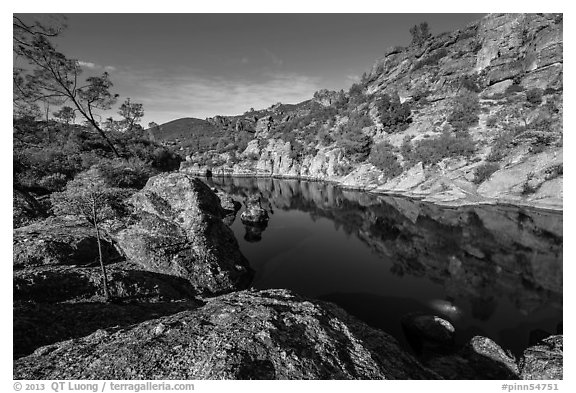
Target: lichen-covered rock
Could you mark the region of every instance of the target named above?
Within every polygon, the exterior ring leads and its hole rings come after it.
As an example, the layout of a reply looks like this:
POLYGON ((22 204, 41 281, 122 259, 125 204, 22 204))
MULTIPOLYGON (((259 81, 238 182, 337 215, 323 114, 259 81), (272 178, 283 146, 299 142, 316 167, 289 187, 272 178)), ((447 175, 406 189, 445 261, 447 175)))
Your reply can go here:
MULTIPOLYGON (((15 268, 20 268, 28 266, 51 265, 87 265, 99 262, 97 241, 94 229, 86 224, 55 218, 50 218, 27 226, 14 229, 13 234, 13 263, 15 268)), ((113 245, 105 239, 101 239, 101 243, 105 264, 119 257, 118 253, 113 245)))
POLYGON ((426 366, 433 370, 446 379, 480 379, 484 380, 503 379, 519 379, 518 367, 514 358, 508 354, 497 344, 489 338, 480 336, 474 336, 467 345, 456 353, 445 356, 439 356, 428 359, 424 362, 426 366))
MULTIPOLYGON (((16 301, 55 302, 75 300, 84 300, 103 296, 102 281, 102 275, 100 267, 41 266, 21 269, 14 271, 13 284, 13 299, 16 301)), ((182 278, 143 270, 137 266, 125 263, 120 263, 107 266, 107 273, 111 296, 120 299, 135 299, 147 301, 179 300, 193 298, 195 293, 190 283, 182 278)))
POLYGON ((195 300, 148 302, 140 301, 136 302, 126 299, 126 301, 107 302, 95 301, 70 301, 58 303, 39 303, 28 301, 15 301, 13 311, 13 357, 17 358, 31 354, 35 350, 42 347, 39 351, 45 353, 50 351, 51 345, 66 340, 83 337, 103 329, 109 329, 118 330, 148 320, 199 307, 203 303, 195 300))
POLYGON ((156 176, 150 179, 144 189, 132 196, 131 201, 137 215, 137 220, 114 234, 114 238, 128 259, 151 271, 183 277, 189 281, 198 293, 210 295, 223 293, 247 287, 252 277, 252 273, 247 261, 240 251, 233 233, 222 221, 223 214, 219 199, 210 188, 199 179, 180 173, 171 173, 156 176))
POLYGON ((525 350, 522 358, 520 362, 520 375, 522 379, 531 380, 554 380, 563 379, 563 335, 551 336, 541 341, 540 343, 525 350))
POLYGON ((242 291, 214 298, 201 308, 164 317, 117 331, 101 330, 84 338, 57 343, 14 362, 14 379, 437 379, 437 375, 423 367, 410 355, 403 351, 392 337, 359 321, 332 304, 309 300, 292 294, 285 290, 267 290, 258 292, 242 291))

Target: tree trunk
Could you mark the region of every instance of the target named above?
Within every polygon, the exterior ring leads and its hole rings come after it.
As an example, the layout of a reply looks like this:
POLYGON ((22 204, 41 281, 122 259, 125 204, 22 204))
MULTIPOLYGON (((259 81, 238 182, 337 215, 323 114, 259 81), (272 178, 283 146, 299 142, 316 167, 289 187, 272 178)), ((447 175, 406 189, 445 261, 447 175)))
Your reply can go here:
POLYGON ((103 278, 103 285, 106 302, 111 300, 108 284, 107 276, 105 266, 103 261, 101 245, 100 234, 98 225, 96 212, 95 199, 92 200, 93 204, 92 209, 94 226, 96 232, 100 264, 102 272, 103 278))

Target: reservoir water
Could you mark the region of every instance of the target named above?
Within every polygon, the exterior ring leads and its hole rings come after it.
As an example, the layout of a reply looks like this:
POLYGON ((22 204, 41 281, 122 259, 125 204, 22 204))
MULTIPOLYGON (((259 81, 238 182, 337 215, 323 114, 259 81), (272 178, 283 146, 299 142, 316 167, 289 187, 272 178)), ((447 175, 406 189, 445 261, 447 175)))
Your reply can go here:
POLYGON ((401 317, 412 312, 423 312, 441 316, 454 323, 458 343, 464 343, 476 334, 486 336, 517 355, 540 337, 562 331, 562 213, 527 208, 493 205, 447 208, 406 198, 385 196, 347 190, 325 183, 265 178, 215 178, 207 180, 210 185, 223 190, 242 203, 250 196, 258 195, 270 218, 266 228, 246 227, 240 220, 240 211, 231 225, 243 252, 256 272, 252 286, 258 289, 287 288, 303 295, 333 302, 365 322, 391 334, 408 347, 400 322, 401 317))

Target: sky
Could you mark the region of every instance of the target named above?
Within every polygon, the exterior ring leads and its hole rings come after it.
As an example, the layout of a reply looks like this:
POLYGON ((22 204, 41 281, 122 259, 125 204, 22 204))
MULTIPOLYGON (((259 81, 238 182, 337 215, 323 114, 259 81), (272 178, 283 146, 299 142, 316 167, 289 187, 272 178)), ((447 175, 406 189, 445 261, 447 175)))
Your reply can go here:
POLYGON ((79 60, 87 76, 108 71, 114 84, 113 91, 121 95, 119 104, 126 98, 144 105, 144 126, 153 121, 160 124, 182 117, 206 118, 216 115, 233 115, 243 113, 251 108, 262 109, 278 102, 295 103, 311 98, 315 91, 325 88, 332 90, 347 89, 380 58, 389 46, 408 45, 410 41, 409 27, 426 20, 434 35, 460 28, 481 18, 481 14, 197 14, 67 14, 67 28, 54 42, 67 57, 79 60))

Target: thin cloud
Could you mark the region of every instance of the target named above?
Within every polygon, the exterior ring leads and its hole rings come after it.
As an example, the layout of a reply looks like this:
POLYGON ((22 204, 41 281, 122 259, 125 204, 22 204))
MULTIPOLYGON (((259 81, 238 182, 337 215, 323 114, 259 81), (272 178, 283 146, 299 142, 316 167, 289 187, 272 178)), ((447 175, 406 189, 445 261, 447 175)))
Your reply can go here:
POLYGON ((82 61, 78 61, 78 63, 80 66, 92 69, 94 69, 98 67, 95 63, 91 62, 82 61))
POLYGON ((322 81, 318 78, 292 73, 269 73, 261 76, 261 81, 242 79, 211 78, 192 75, 168 75, 164 72, 160 78, 155 71, 135 71, 129 72, 127 70, 113 75, 116 88, 124 96, 134 97, 134 101, 143 102, 146 114, 146 121, 166 122, 179 117, 195 117, 202 118, 211 117, 218 114, 225 115, 231 115, 242 114, 251 107, 262 109, 278 102, 289 103, 297 103, 311 98, 314 92, 322 88, 322 81))
POLYGON ((116 67, 109 65, 104 66, 93 62, 83 61, 81 60, 77 63, 82 67, 94 70, 100 70, 102 69, 109 72, 116 71, 116 67))
POLYGON ((359 77, 361 76, 356 75, 348 74, 350 75, 346 75, 346 80, 349 81, 356 83, 354 82, 359 82, 361 78, 359 77))
POLYGON ((249 59, 245 57, 243 57, 240 61, 241 64, 247 64, 249 63, 249 59))
POLYGON ((272 62, 272 64, 279 67, 283 66, 284 62, 283 59, 282 59, 273 52, 267 49, 264 49, 264 51, 269 58, 272 62))

